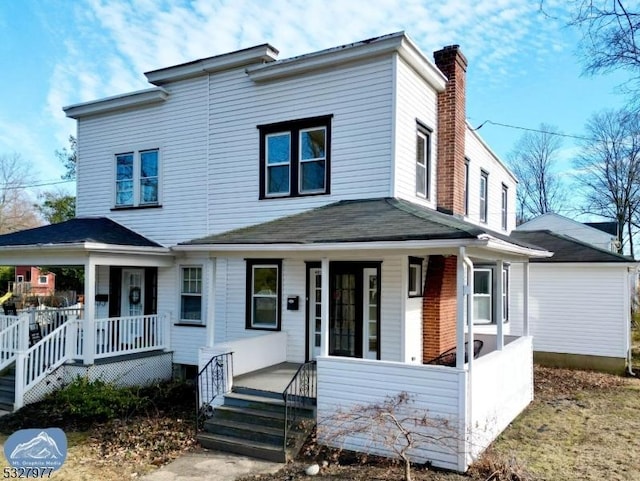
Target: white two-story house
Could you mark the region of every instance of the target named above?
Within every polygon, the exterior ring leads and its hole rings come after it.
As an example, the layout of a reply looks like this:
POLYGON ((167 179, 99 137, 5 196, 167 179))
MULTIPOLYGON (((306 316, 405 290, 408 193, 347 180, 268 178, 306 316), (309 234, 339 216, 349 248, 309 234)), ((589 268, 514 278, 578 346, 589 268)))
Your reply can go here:
MULTIPOLYGON (((212 363, 228 370, 220 391, 209 386, 200 390, 200 403, 215 406, 241 376, 284 363, 314 366, 320 439, 335 444, 329 422, 335 410, 374 403, 407 391, 418 411, 450 421, 457 434, 441 445, 425 443, 414 450, 413 460, 462 471, 533 398, 532 343, 528 333, 528 259, 551 253, 508 236, 515 225, 515 178, 465 120, 466 59, 457 46, 444 47, 431 60, 402 32, 278 61, 278 51, 267 44, 148 72, 149 89, 65 107, 66 115, 78 121, 77 218, 66 223, 0 237, 0 263, 84 264, 86 281, 82 361, 89 364, 99 355, 91 352, 103 334, 92 327, 111 319, 128 320, 150 316, 164 323, 162 348, 171 352, 174 365, 199 367, 206 376, 212 363), (504 335, 510 308, 510 269, 519 265, 521 337, 504 335), (477 323, 493 327, 478 332, 477 323)), ((390 454, 355 431, 340 442, 345 448, 390 454)))

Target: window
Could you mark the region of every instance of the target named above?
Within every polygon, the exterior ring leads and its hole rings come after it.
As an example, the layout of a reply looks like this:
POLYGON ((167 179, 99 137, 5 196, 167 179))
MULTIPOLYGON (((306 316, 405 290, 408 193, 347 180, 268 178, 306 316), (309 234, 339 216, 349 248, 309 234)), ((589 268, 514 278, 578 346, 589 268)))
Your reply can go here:
POLYGON ((480 186, 480 221, 486 223, 487 221, 487 215, 488 193, 488 173, 484 171, 481 171, 480 186))
POLYGON ((463 196, 464 206, 463 204, 464 216, 468 216, 469 202, 469 166, 470 162, 469 159, 465 159, 464 168, 464 177, 463 196))
POLYGON ((495 323, 494 308, 502 308, 502 321, 507 323, 509 308, 509 271, 508 267, 504 267, 502 271, 502 275, 496 277, 496 266, 474 268, 473 311, 474 323, 481 324, 486 324, 495 323), (494 299, 494 281, 502 282, 502 295, 501 299, 494 299))
POLYGON ((430 157, 430 135, 431 131, 419 123, 416 134, 416 194, 428 200, 430 196, 430 178, 431 174, 430 157))
POLYGON ((492 269, 474 269, 474 279, 473 310, 473 318, 476 323, 492 323, 492 269))
POLYGON ((38 284, 42 285, 46 285, 48 282, 47 276, 45 275, 42 275, 38 276, 38 284))
POLYGON ((190 323, 202 323, 202 267, 182 267, 181 272, 181 298, 180 321, 190 323))
POLYGON ((501 221, 502 229, 507 231, 508 219, 508 187, 502 183, 501 202, 501 221))
POLYGON ((152 149, 136 152, 131 152, 116 154, 116 194, 115 203, 116 207, 152 206, 159 204, 159 149, 152 149))
POLYGON ((22 275, 17 275, 16 277, 16 281, 20 283, 24 282, 24 276, 22 275))
POLYGON ((409 269, 408 292, 408 297, 418 297, 422 296, 422 268, 423 262, 421 258, 409 257, 409 269))
POLYGON ((330 132, 331 116, 320 117, 259 126, 261 139, 260 154, 260 198, 289 197, 308 195, 327 194, 330 190, 330 132))
POLYGON ((281 260, 247 260, 247 284, 246 329, 280 330, 281 310, 281 260))

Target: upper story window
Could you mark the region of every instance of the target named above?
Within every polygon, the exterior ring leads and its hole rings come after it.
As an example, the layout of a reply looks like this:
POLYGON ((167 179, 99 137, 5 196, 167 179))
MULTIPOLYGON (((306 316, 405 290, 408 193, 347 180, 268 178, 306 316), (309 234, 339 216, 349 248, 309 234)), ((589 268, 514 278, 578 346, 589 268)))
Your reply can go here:
POLYGON ((485 171, 481 171, 480 184, 480 194, 479 198, 480 216, 480 222, 487 223, 488 201, 488 176, 489 174, 485 171))
POLYGON ((416 135, 416 194, 426 199, 430 199, 431 169, 431 163, 430 159, 431 155, 431 130, 422 124, 418 124, 416 135))
POLYGON ((38 283, 41 285, 47 284, 48 283, 48 279, 46 275, 42 275, 38 276, 38 283))
POLYGON ((115 207, 121 207, 151 206, 159 204, 159 149, 154 149, 116 154, 116 182, 115 207))
POLYGON ((507 230, 508 220, 508 187, 502 183, 501 202, 501 225, 503 230, 507 230))
POLYGON ((330 190, 330 156, 331 116, 325 116, 258 126, 260 133, 260 198, 291 197, 307 195, 328 194, 330 190))
POLYGON ((464 174, 463 199, 464 203, 463 207, 464 211, 464 216, 468 216, 469 206, 469 177, 470 163, 469 159, 465 159, 464 168, 464 174))

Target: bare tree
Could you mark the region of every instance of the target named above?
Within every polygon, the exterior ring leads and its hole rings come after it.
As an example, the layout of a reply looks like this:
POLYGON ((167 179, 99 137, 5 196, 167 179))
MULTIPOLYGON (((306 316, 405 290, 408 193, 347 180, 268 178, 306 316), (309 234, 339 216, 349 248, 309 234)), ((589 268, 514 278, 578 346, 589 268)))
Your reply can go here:
POLYGON ((30 167, 18 154, 0 156, 0 234, 7 233, 37 226, 42 224, 33 205, 29 198, 25 187, 27 183, 30 167))
POLYGON ((442 448, 456 451, 458 442, 462 437, 457 430, 457 424, 444 418, 432 416, 411 406, 413 399, 407 392, 401 392, 392 397, 387 397, 384 401, 379 403, 355 406, 348 410, 338 409, 334 415, 320 421, 321 425, 332 439, 344 439, 354 436, 365 437, 373 448, 379 448, 394 453, 403 464, 405 481, 411 481, 411 455, 413 449, 434 444, 442 448))
POLYGON ((562 140, 556 127, 541 123, 537 131, 526 132, 518 141, 509 156, 509 160, 511 167, 519 181, 517 192, 518 211, 517 217, 520 224, 529 218, 549 212, 556 212, 563 208, 565 200, 565 189, 558 169, 559 159, 559 152, 562 146, 562 140))
POLYGON ((616 221, 618 226, 619 253, 624 252, 624 245, 628 245, 628 252, 633 256, 634 221, 640 213, 640 114, 622 109, 604 111, 593 115, 586 125, 587 135, 590 139, 582 141, 582 150, 574 162, 577 171, 575 178, 584 198, 583 213, 598 215, 616 221))

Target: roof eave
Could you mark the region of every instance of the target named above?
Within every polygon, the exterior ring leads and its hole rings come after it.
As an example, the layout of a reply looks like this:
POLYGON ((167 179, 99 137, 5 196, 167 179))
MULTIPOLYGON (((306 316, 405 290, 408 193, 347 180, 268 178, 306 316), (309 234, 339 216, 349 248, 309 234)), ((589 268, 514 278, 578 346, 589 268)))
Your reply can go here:
POLYGON ((170 82, 192 78, 205 74, 237 68, 245 66, 272 62, 277 60, 278 50, 268 44, 261 45, 238 51, 194 61, 187 63, 157 70, 146 72, 145 76, 150 83, 156 85, 163 85, 170 82))
POLYGON ((321 69, 334 68, 338 65, 367 59, 396 52, 438 92, 444 91, 447 79, 440 71, 417 47, 403 32, 399 32, 371 40, 363 41, 345 46, 325 50, 268 64, 247 68, 247 73, 254 82, 263 82, 286 77, 294 76, 321 69))
POLYGON ((131 253, 168 256, 172 255, 171 249, 166 247, 136 246, 128 246, 111 244, 88 242, 78 242, 74 243, 48 244, 16 245, 12 245, 0 246, 0 253, 17 251, 21 252, 44 251, 95 251, 111 253, 131 253))
POLYGON ((548 258, 553 256, 553 252, 548 251, 544 249, 538 249, 522 246, 508 242, 502 240, 488 235, 481 235, 480 238, 487 240, 487 248, 502 252, 535 258, 548 258))
POLYGON ((70 118, 77 119, 84 117, 116 111, 129 108, 139 107, 157 104, 166 100, 170 93, 163 88, 157 87, 152 88, 106 98, 94 101, 86 102, 63 107, 66 116, 70 118))

